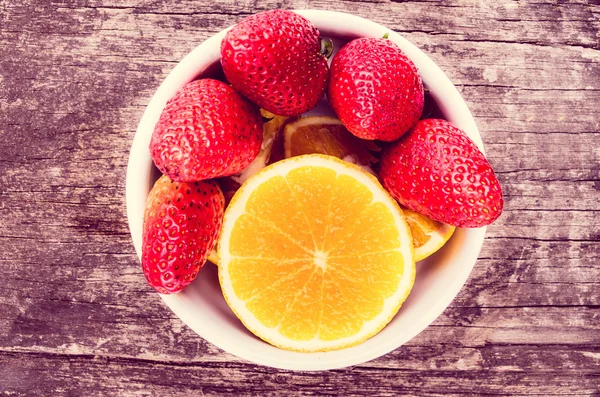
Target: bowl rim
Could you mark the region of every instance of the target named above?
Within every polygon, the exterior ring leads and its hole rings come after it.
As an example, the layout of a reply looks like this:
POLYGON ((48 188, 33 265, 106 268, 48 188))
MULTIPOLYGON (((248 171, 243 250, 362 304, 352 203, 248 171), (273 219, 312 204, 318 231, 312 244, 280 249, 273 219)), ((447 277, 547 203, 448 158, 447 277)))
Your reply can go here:
MULTIPOLYGON (((425 329, 449 306, 468 278, 483 244, 486 228, 463 230, 472 248, 466 256, 463 270, 431 309, 414 325, 409 335, 404 334, 382 341, 369 349, 350 348, 338 350, 350 353, 341 360, 337 354, 330 359, 329 352, 321 353, 313 360, 292 362, 259 354, 244 348, 244 344, 232 343, 217 332, 207 327, 186 309, 187 304, 181 294, 167 295, 159 294, 168 307, 188 326, 204 339, 230 354, 255 363, 282 369, 305 370, 321 370, 341 368, 364 363, 388 353, 404 344, 425 329)), ((126 187, 126 203, 128 223, 137 256, 141 258, 142 223, 146 197, 152 185, 152 162, 148 148, 153 129, 167 101, 186 83, 193 80, 220 59, 220 43, 231 26, 204 40, 181 60, 167 76, 153 95, 140 121, 133 140, 127 166, 126 187)), ((334 11, 302 9, 294 11, 310 20, 326 37, 331 30, 347 32, 351 36, 380 37, 389 32, 389 39, 398 44, 419 69, 424 83, 435 81, 435 89, 430 91, 445 114, 450 110, 445 108, 450 103, 453 108, 451 121, 461 127, 483 152, 483 143, 474 119, 463 98, 447 76, 425 53, 391 29, 372 21, 355 15, 334 11)), ((313 355, 317 353, 301 353, 289 352, 301 355, 313 355)))

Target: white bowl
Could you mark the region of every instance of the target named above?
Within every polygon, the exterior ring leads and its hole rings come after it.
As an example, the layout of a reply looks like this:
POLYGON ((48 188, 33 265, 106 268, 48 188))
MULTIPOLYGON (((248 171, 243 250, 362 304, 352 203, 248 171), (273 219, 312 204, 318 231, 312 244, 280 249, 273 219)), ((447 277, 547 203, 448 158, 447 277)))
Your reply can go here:
MULTIPOLYGON (((475 263, 484 239, 485 229, 458 229, 452 238, 438 253, 418 264, 416 281, 409 297, 393 320, 378 334, 359 345, 341 350, 321 353, 299 353, 278 349, 257 338, 246 329, 231 311, 222 297, 218 281, 216 266, 206 264, 195 281, 177 295, 159 295, 176 315, 203 338, 229 353, 255 363, 284 369, 307 370, 319 370, 339 368, 363 363, 383 355, 397 348, 415 336, 435 320, 451 302, 466 281, 475 263)), ((155 125, 166 102, 185 84, 206 73, 214 71, 218 64, 220 44, 225 34, 226 29, 200 44, 177 65, 161 85, 151 100, 138 127, 133 143, 128 164, 126 186, 126 198, 128 222, 137 254, 141 256, 143 212, 147 195, 158 176, 152 162, 149 151, 149 142, 155 125)), ((482 151, 482 142, 474 120, 466 104, 452 83, 432 60, 415 46, 390 29, 368 20, 345 13, 315 10, 298 10, 297 12, 311 21, 320 31, 322 35, 344 41, 356 37, 380 37, 389 32, 389 39, 398 44, 419 69, 424 83, 429 89, 444 117, 464 130, 482 151)))

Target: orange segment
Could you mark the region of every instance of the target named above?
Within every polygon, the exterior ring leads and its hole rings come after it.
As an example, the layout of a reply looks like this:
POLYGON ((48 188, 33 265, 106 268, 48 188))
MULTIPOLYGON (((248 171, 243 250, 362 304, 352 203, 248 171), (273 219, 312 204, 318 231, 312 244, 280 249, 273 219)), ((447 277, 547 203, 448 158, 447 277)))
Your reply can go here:
POLYGON ((324 287, 323 310, 333 314, 329 322, 321 324, 319 336, 322 340, 328 342, 334 341, 346 338, 348 334, 356 334, 360 332, 363 323, 360 319, 360 315, 355 310, 352 300, 352 293, 350 287, 350 283, 344 282, 338 282, 338 280, 330 275, 326 275, 325 279, 327 280, 324 287))
POLYGON ((260 298, 261 293, 265 293, 265 289, 260 287, 262 283, 268 284, 268 288, 277 288, 290 279, 298 277, 304 271, 309 270, 310 263, 307 259, 281 260, 269 258, 237 258, 233 257, 230 263, 230 274, 233 281, 236 285, 236 290, 240 298, 244 300, 256 300, 260 298), (247 271, 250 267, 251 271, 247 271))
POLYGON ((307 229, 311 234, 316 248, 322 249, 327 229, 328 228, 322 226, 327 224, 332 203, 338 197, 333 197, 337 192, 337 187, 340 183, 337 181, 338 175, 334 170, 326 168, 316 168, 306 167, 293 170, 287 174, 286 179, 289 187, 295 200, 299 207, 298 211, 302 214, 307 225, 307 229))
MULTIPOLYGON (((294 236, 291 236, 284 233, 277 227, 278 225, 265 221, 260 218, 246 213, 240 216, 235 225, 231 238, 231 250, 229 254, 234 257, 248 257, 252 258, 257 257, 284 260, 301 259, 307 256, 307 252, 294 236)), ((219 257, 222 259, 222 254, 218 252, 219 257)))
POLYGON ((350 222, 335 228, 335 232, 331 233, 331 238, 327 241, 331 241, 331 254, 335 256, 342 255, 358 255, 364 253, 376 252, 392 250, 397 248, 397 241, 401 236, 402 230, 398 230, 396 226, 386 221, 391 215, 389 208, 380 203, 376 203, 371 205, 368 211, 364 211, 358 214, 356 218, 350 222))
POLYGON ((319 334, 320 326, 320 320, 323 314, 321 300, 316 298, 322 295, 323 278, 324 273, 313 267, 313 272, 307 277, 305 282, 301 277, 298 280, 297 288, 291 288, 296 292, 287 311, 280 321, 279 326, 279 331, 283 337, 299 341, 308 341, 315 338, 319 334), (306 299, 306 297, 311 297, 311 299, 306 299))
POLYGON ((313 243, 313 239, 308 221, 302 212, 302 208, 295 198, 285 178, 278 176, 271 179, 270 183, 261 185, 249 196, 246 208, 248 214, 252 214, 256 217, 255 226, 264 229, 265 225, 271 228, 276 228, 279 233, 289 236, 300 245, 305 247, 313 243))
POLYGON ((418 213, 403 207, 402 208, 411 229, 415 251, 415 260, 420 261, 428 257, 439 250, 450 238, 456 229, 454 226, 438 222, 418 213))
POLYGON ((235 195, 226 211, 218 247, 219 263, 219 278, 225 298, 231 308, 248 329, 264 340, 281 348, 299 351, 322 351, 342 348, 359 343, 377 333, 391 320, 412 288, 415 274, 412 239, 408 225, 400 208, 375 178, 353 165, 329 156, 307 155, 281 161, 270 166, 248 180, 235 195))
POLYGON ((340 277, 349 283, 354 283, 354 293, 361 293, 357 290, 358 286, 364 289, 363 294, 365 296, 371 295, 380 299, 385 299, 393 294, 404 270, 398 268, 404 265, 404 260, 400 251, 394 250, 389 251, 374 252, 358 256, 354 255, 331 257, 329 263, 340 272, 340 277), (342 269, 353 268, 363 268, 368 266, 369 272, 362 273, 348 274, 342 269), (376 295, 372 292, 377 289, 376 295))
MULTIPOLYGON (((293 305, 297 291, 286 286, 291 281, 301 283, 306 283, 313 275, 313 269, 309 267, 300 267, 300 268, 284 277, 279 279, 280 283, 275 283, 269 286, 246 301, 246 307, 252 312, 256 319, 267 327, 277 327, 289 312, 293 305)), ((234 281, 234 288, 240 285, 249 284, 243 276, 234 281)), ((263 285, 267 283, 259 281, 258 285, 263 285)))

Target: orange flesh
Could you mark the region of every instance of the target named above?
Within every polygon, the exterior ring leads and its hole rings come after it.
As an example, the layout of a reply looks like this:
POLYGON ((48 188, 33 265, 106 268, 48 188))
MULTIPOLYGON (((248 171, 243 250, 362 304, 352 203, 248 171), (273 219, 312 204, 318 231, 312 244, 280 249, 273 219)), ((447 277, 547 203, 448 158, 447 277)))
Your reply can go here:
POLYGON ((362 326, 381 312, 385 300, 396 292, 405 267, 400 247, 400 231, 389 208, 374 199, 372 192, 355 179, 324 167, 303 166, 292 171, 284 177, 276 176, 264 182, 253 191, 246 204, 245 213, 239 216, 232 230, 229 242, 230 249, 229 276, 237 296, 261 323, 269 327, 279 327, 280 334, 295 340, 310 340, 317 337, 326 341, 348 337, 358 333, 362 326))

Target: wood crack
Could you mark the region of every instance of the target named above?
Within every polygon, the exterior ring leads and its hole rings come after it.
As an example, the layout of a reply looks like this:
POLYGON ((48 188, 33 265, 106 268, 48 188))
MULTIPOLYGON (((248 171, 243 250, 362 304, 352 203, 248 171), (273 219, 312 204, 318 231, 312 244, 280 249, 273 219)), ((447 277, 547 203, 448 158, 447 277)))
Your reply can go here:
POLYGON ((486 239, 493 240, 527 240, 545 242, 578 242, 595 243, 599 243, 600 241, 596 239, 587 239, 565 238, 551 238, 547 239, 534 237, 524 236, 518 237, 520 236, 492 236, 486 235, 486 239))
MULTIPOLYGON (((519 46, 528 45, 540 47, 546 47, 555 48, 564 47, 584 49, 589 49, 599 51, 600 49, 600 44, 570 43, 547 43, 535 40, 523 39, 523 41, 514 41, 498 39, 483 39, 475 38, 471 37, 462 39, 457 37, 447 40, 453 42, 463 42, 501 44, 517 45, 519 46)), ((600 57, 600 52, 598 54, 600 57)))
POLYGON ((526 87, 488 83, 462 83, 454 85, 457 87, 483 87, 496 88, 513 89, 518 91, 539 92, 600 92, 600 89, 596 88, 548 88, 526 87))
POLYGON ((74 7, 65 7, 62 2, 60 6, 55 9, 64 9, 68 10, 81 9, 89 9, 97 11, 122 11, 126 10, 129 11, 133 14, 144 15, 152 15, 161 16, 165 15, 172 16, 208 16, 213 15, 236 16, 240 16, 251 15, 255 13, 254 11, 231 11, 221 10, 213 8, 209 11, 198 11, 180 12, 158 11, 140 7, 105 5, 100 6, 84 5, 78 5, 74 7))

